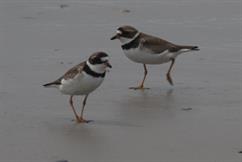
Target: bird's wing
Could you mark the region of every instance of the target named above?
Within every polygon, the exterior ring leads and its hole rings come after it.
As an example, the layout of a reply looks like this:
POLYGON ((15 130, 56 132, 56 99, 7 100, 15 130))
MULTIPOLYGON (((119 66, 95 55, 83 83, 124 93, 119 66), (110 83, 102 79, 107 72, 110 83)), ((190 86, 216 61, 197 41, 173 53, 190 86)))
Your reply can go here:
POLYGON ((52 82, 42 85, 46 87, 53 85, 61 85, 62 83, 62 79, 68 80, 69 79, 74 78, 79 72, 80 74, 83 69, 86 63, 85 62, 81 62, 81 63, 75 66, 70 69, 62 76, 56 80, 52 82))
POLYGON ((169 42, 160 38, 152 36, 145 34, 142 33, 143 36, 140 39, 141 45, 140 47, 149 52, 155 54, 159 54, 167 50, 170 51, 175 51, 176 49, 176 45, 171 43, 172 42, 169 42))
POLYGON ((87 62, 81 62, 81 63, 75 66, 70 69, 60 78, 59 77, 60 80, 65 79, 66 80, 74 78, 78 73, 81 73, 86 63, 87 62))

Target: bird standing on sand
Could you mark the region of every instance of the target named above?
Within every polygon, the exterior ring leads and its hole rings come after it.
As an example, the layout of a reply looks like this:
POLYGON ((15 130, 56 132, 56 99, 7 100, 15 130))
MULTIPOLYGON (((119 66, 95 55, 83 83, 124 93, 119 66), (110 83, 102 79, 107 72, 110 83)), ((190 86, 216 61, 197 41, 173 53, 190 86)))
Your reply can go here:
POLYGON ((117 29, 116 34, 116 35, 111 38, 111 40, 118 39, 120 40, 121 44, 121 46, 126 56, 131 60, 137 63, 142 63, 144 68, 144 76, 142 81, 140 85, 136 87, 129 87, 132 89, 145 89, 144 86, 144 82, 146 78, 148 72, 147 69, 146 64, 161 64, 169 62, 171 62, 169 69, 166 75, 167 77, 168 82, 172 85, 173 85, 173 81, 170 75, 170 73, 175 62, 176 57, 181 54, 186 52, 197 51, 200 49, 196 46, 184 45, 178 45, 167 41, 157 37, 153 36, 140 32, 135 28, 131 26, 122 26, 117 29))
POLYGON ((61 77, 55 81, 42 85, 45 87, 55 87, 59 89, 61 93, 66 95, 70 95, 69 103, 74 113, 77 122, 80 123, 87 123, 88 121, 83 118, 83 113, 86 102, 89 94, 97 88, 98 88, 103 81, 105 76, 107 67, 111 68, 112 67, 109 62, 108 60, 108 56, 106 53, 102 52, 97 52, 93 54, 92 54, 87 61, 82 62, 79 64, 70 69, 61 77), (73 105, 73 96, 75 96, 76 95, 85 95, 81 111, 81 115, 79 117, 73 105))

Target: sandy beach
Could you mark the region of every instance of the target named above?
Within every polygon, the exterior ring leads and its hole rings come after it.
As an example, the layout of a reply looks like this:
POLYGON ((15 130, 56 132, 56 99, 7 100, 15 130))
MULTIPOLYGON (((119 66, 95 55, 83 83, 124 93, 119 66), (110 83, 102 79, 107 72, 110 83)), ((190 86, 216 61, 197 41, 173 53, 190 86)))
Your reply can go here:
MULTIPOLYGON (((242 100, 242 61, 241 57, 242 33, 242 2, 237 0, 143 0, 15 0, 0 0, 0 162, 55 162, 59 160, 68 160, 68 162, 242 162, 242 100), (172 74, 175 85, 170 87, 165 76, 170 64, 148 66, 149 73, 145 85, 151 90, 139 91, 129 90, 128 87, 137 85, 143 76, 142 65, 131 62, 123 53, 120 47, 120 42, 110 40, 118 27, 125 24, 132 25, 144 32, 161 37, 178 44, 187 44, 198 45, 201 50, 197 52, 182 55, 178 57, 172 74), (87 124, 78 124, 73 121, 74 116, 68 104, 68 96, 61 95, 57 89, 48 89, 41 87, 44 83, 57 79, 67 70, 76 64, 88 58, 90 54, 97 51, 106 51, 110 56, 110 61, 113 66, 102 85, 93 93, 89 97, 85 111, 85 117, 94 121, 87 124)), ((76 97, 75 102, 79 112, 82 101, 82 97, 76 97)))

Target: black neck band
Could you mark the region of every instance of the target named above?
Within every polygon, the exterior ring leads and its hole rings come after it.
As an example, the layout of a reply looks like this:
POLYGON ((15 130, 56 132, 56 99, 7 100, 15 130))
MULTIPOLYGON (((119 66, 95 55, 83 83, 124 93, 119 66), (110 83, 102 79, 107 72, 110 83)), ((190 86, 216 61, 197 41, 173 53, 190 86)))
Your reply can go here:
POLYGON ((123 50, 128 50, 133 48, 137 48, 139 45, 139 34, 137 37, 128 43, 121 46, 123 50))
POLYGON ((105 72, 103 73, 97 73, 90 69, 90 68, 86 63, 83 69, 86 73, 94 77, 98 77, 96 78, 100 77, 104 78, 105 76, 105 72))

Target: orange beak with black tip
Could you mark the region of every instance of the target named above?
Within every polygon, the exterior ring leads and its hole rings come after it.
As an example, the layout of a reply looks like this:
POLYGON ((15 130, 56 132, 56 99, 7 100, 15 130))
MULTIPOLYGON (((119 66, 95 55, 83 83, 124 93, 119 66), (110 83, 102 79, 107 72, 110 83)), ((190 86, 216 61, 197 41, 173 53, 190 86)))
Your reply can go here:
POLYGON ((112 65, 107 61, 106 63, 105 61, 105 65, 110 68, 112 68, 112 65))

